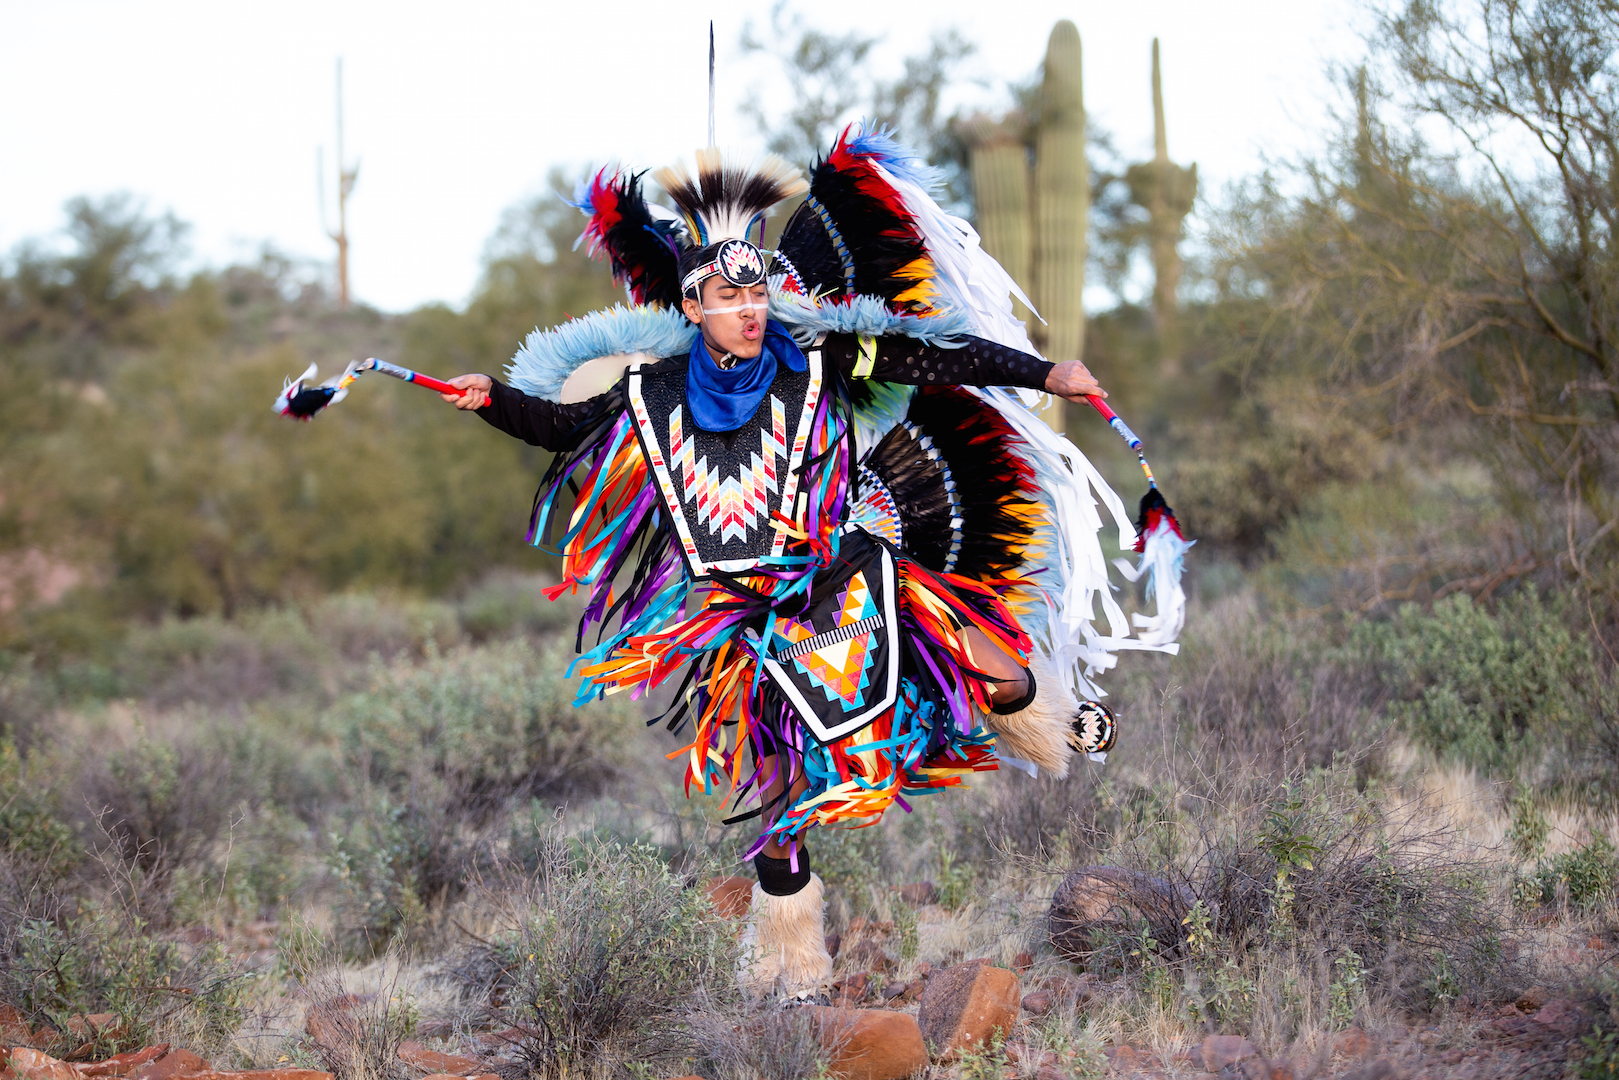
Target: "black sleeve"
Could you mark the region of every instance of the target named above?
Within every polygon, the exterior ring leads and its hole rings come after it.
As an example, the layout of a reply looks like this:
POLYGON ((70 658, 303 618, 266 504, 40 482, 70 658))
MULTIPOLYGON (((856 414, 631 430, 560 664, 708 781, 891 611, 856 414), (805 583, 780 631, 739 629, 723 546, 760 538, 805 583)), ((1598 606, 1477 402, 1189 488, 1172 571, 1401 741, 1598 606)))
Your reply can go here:
POLYGON ((477 415, 496 428, 528 443, 552 451, 571 450, 581 424, 598 408, 598 399, 564 405, 527 395, 496 380, 492 380, 489 403, 477 411, 477 415))
MULTIPOLYGON (((925 344, 913 338, 896 335, 876 338, 877 358, 869 378, 880 381, 924 385, 1012 386, 1044 390, 1052 364, 1038 357, 976 337, 966 337, 961 347, 945 348, 925 344)), ((853 374, 858 358, 858 341, 853 334, 829 334, 822 346, 823 356, 847 374, 853 374)))

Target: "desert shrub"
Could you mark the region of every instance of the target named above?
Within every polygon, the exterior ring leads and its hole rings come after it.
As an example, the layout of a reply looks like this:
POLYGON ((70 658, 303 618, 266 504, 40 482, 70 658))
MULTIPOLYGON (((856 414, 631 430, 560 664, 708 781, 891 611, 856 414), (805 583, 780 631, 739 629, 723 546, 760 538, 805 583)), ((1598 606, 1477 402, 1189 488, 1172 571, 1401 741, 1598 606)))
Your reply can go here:
POLYGON ((40 763, 37 755, 26 761, 10 740, 0 734, 0 853, 32 873, 52 881, 66 874, 81 858, 83 851, 78 834, 72 825, 58 817, 57 781, 51 768, 40 763))
POLYGON ((414 999, 399 986, 398 975, 404 957, 396 950, 386 951, 386 961, 366 984, 359 984, 352 973, 345 970, 337 953, 305 925, 295 924, 282 947, 282 965, 307 1004, 305 1036, 292 1039, 284 1048, 294 1067, 313 1068, 332 1073, 337 1080, 387 1080, 413 1075, 397 1056, 402 1042, 414 1035, 421 1015, 414 999))
POLYGON ((462 632, 456 610, 448 604, 438 601, 355 592, 331 595, 309 606, 305 613, 311 630, 329 655, 356 662, 374 656, 387 660, 403 654, 423 656, 431 646, 446 650, 462 640, 462 632))
POLYGON ((8 739, 19 748, 25 750, 32 744, 43 720, 55 705, 57 694, 52 683, 35 672, 31 664, 0 653, 0 739, 8 739))
POLYGON ((437 789, 432 792, 418 788, 410 797, 397 800, 385 791, 375 791, 344 807, 337 819, 348 823, 343 831, 330 833, 331 846, 326 859, 339 888, 337 916, 348 956, 371 957, 401 935, 408 935, 427 926, 430 908, 460 897, 480 851, 477 837, 457 819, 437 811, 442 804, 442 783, 424 776, 422 786, 437 789))
POLYGON ((505 878, 483 896, 501 927, 466 950, 453 967, 462 1000, 485 1009, 493 1022, 522 1032, 514 1051, 530 1075, 549 1078, 637 1061, 657 1064, 680 1058, 692 1044, 682 1022, 695 990, 726 986, 734 979, 737 951, 730 926, 716 915, 702 890, 673 875, 654 848, 608 841, 574 845, 552 830, 547 854, 534 877, 505 878))
POLYGON ((253 700, 304 688, 319 648, 296 609, 284 608, 244 614, 234 620, 212 615, 186 619, 168 618, 151 625, 133 624, 118 648, 112 665, 118 696, 141 698, 163 708, 190 702, 215 707, 253 700))
POLYGON ((1604 833, 1598 832, 1584 844, 1574 850, 1558 854, 1540 862, 1533 877, 1539 888, 1539 898, 1544 904, 1564 901, 1573 906, 1587 909, 1606 904, 1615 898, 1615 885, 1619 882, 1619 852, 1604 833))
POLYGON ((717 1080, 799 1080, 827 1075, 829 1060, 837 1044, 836 1029, 825 1030, 825 1021, 808 1009, 784 1009, 774 1002, 717 1001, 700 997, 698 1006, 684 1021, 694 1048, 691 1066, 697 1074, 717 1080))
POLYGON ((1262 1029, 1277 1039, 1293 1039, 1309 1020, 1355 1013, 1371 994, 1405 1008, 1427 1008, 1465 993, 1485 1000, 1510 976, 1503 918, 1488 893, 1486 868, 1465 858, 1444 831, 1412 824, 1428 817, 1422 806, 1393 812, 1376 785, 1358 790, 1353 769, 1343 766, 1275 780, 1252 774, 1220 805, 1198 798, 1176 800, 1155 815, 1125 822, 1107 854, 1111 863, 1158 876, 1182 891, 1191 907, 1175 926, 1154 924, 1098 950, 1093 967, 1122 969, 1182 1006, 1198 1023, 1262 1029))
POLYGON ((469 588, 456 607, 463 627, 473 641, 480 642, 516 634, 538 635, 559 631, 577 619, 577 606, 565 600, 555 601, 547 599, 542 590, 551 583, 548 577, 498 571, 469 588))
POLYGON ((147 879, 162 883, 179 866, 204 861, 212 844, 229 829, 233 809, 240 804, 242 793, 233 764, 190 739, 170 739, 141 731, 127 744, 88 761, 79 786, 83 803, 106 844, 147 879))
POLYGON ((1363 622, 1355 628, 1350 645, 1380 675, 1393 700, 1390 709, 1410 736, 1436 753, 1489 772, 1524 776, 1550 784, 1592 784, 1612 792, 1611 770, 1592 770, 1581 745, 1591 743, 1591 717, 1601 713, 1612 692, 1610 674, 1600 662, 1588 636, 1572 632, 1556 598, 1549 603, 1530 587, 1504 600, 1492 612, 1461 593, 1434 604, 1431 612, 1408 604, 1388 620, 1363 622))
POLYGON ((114 1013, 118 1022, 95 1036, 92 1053, 114 1053, 169 1038, 205 1052, 222 1045, 240 1024, 248 977, 227 959, 218 945, 192 946, 160 936, 139 915, 113 901, 85 906, 81 911, 63 909, 60 899, 34 894, 28 909, 0 911, 0 999, 18 1007, 36 1027, 45 1024, 59 1031, 72 1031, 71 1018, 81 1014, 114 1013))
POLYGON ((515 799, 564 797, 598 791, 620 767, 627 708, 614 702, 593 703, 583 710, 573 707, 574 684, 563 676, 571 658, 560 642, 539 647, 517 640, 439 655, 432 649, 424 663, 377 670, 371 691, 349 696, 332 711, 348 766, 400 799, 409 796, 419 777, 430 775, 442 779, 446 801, 440 811, 482 823, 515 799))

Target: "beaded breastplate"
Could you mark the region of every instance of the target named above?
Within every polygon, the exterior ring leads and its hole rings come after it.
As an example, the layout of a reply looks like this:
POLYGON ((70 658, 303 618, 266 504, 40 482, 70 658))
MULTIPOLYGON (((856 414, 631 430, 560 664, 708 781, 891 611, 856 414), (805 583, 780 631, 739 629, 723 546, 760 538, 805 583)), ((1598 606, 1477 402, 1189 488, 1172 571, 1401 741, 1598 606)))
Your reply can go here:
POLYGON ((751 569, 783 551, 788 535, 773 526, 773 515, 795 521, 794 506, 802 483, 800 474, 816 408, 824 386, 820 350, 810 351, 806 371, 795 372, 779 364, 777 376, 752 417, 734 432, 715 433, 696 428, 686 404, 686 365, 631 366, 626 383, 627 397, 639 439, 693 578, 706 579, 716 570, 733 574, 751 569))

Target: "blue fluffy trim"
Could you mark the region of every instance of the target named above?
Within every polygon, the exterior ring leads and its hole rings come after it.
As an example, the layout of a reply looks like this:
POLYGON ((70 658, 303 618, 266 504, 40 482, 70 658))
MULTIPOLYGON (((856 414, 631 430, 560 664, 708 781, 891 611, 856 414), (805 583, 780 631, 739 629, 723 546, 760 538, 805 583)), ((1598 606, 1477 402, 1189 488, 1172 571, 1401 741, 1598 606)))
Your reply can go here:
POLYGON ((911 150, 898 142, 886 126, 873 126, 871 120, 861 120, 857 132, 847 141, 849 151, 862 156, 870 156, 896 177, 911 182, 930 194, 934 194, 942 187, 943 175, 940 170, 927 164, 911 150))
POLYGON ((547 330, 534 329, 506 367, 509 384, 527 394, 557 401, 566 378, 583 363, 603 356, 640 352, 658 359, 688 352, 698 330, 680 311, 655 305, 629 307, 620 304, 604 310, 592 312, 547 330))
POLYGON ((810 337, 819 332, 877 335, 904 335, 943 348, 961 347, 965 337, 973 333, 972 321, 964 314, 950 310, 926 317, 894 313, 880 296, 858 295, 846 300, 818 303, 801 294, 778 293, 771 295, 770 314, 799 338, 801 332, 810 337))

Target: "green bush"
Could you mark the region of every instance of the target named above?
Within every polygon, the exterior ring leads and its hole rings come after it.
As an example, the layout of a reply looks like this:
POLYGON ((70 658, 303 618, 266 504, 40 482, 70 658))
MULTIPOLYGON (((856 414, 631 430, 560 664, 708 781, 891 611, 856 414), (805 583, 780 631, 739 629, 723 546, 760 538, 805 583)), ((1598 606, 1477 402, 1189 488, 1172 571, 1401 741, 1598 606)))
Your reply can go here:
POLYGON ((1491 612, 1460 593, 1434 604, 1431 612, 1408 604, 1387 621, 1364 621, 1352 632, 1351 651, 1377 667, 1394 702, 1390 707, 1408 734, 1436 753, 1493 774, 1544 774, 1549 780, 1580 783, 1587 776, 1611 792, 1614 784, 1567 759, 1591 744, 1592 717, 1601 711, 1601 699, 1612 687, 1588 637, 1572 633, 1558 603, 1546 603, 1532 588, 1504 600, 1491 612))
POLYGON ((332 832, 328 862, 341 890, 337 914, 347 955, 371 957, 399 936, 412 933, 426 925, 429 904, 457 898, 464 889, 467 872, 472 868, 477 850, 475 843, 464 836, 456 821, 436 812, 435 801, 426 792, 416 791, 414 799, 395 801, 383 791, 344 809, 342 816, 350 820, 344 832, 332 832))
POLYGON ((1249 773, 1218 803, 1195 797, 1164 800, 1155 814, 1125 822, 1096 861, 1142 871, 1176 887, 1186 908, 1157 914, 1138 932, 1092 943, 1091 970, 1122 970, 1157 1001, 1179 998, 1192 1019, 1261 1030, 1274 1040, 1293 1039, 1314 1017, 1353 1014, 1372 997, 1403 1008, 1425 1009, 1463 993, 1488 998, 1510 978, 1504 921, 1487 896, 1485 866, 1468 862, 1451 848, 1444 829, 1425 830, 1393 820, 1376 785, 1358 789, 1353 769, 1343 766, 1277 780, 1249 773), (1179 851, 1166 854, 1161 832, 1166 826, 1178 839, 1179 851))
POLYGON ((1536 873, 1543 904, 1565 899, 1570 905, 1581 908, 1593 908, 1610 902, 1615 897, 1615 886, 1619 881, 1619 853, 1605 834, 1597 833, 1591 840, 1572 851, 1562 853, 1541 862, 1536 873))
POLYGON ((0 920, 0 998, 18 1007, 33 1023, 68 1032, 70 1018, 81 1014, 114 1013, 119 1022, 97 1038, 92 1053, 111 1054, 170 1037, 204 1053, 222 1047, 244 1016, 243 995, 249 978, 229 961, 217 945, 193 947, 159 936, 143 920, 115 907, 92 907, 80 915, 0 920))
POLYGON ((574 708, 575 684, 563 676, 572 657, 560 641, 537 647, 527 641, 517 640, 440 655, 432 649, 423 664, 376 670, 374 688, 341 701, 330 716, 340 734, 346 765, 395 798, 415 797, 420 778, 430 775, 444 782, 442 811, 482 825, 514 799, 564 797, 595 792, 616 775, 624 761, 624 740, 631 736, 630 707, 619 698, 574 708))
POLYGON ((738 955, 732 927, 717 915, 703 891, 671 873, 655 848, 606 840, 572 844, 553 831, 539 873, 515 883, 519 893, 492 897, 492 906, 515 915, 509 924, 464 954, 455 969, 463 999, 487 1009, 491 1020, 524 1033, 514 1050, 529 1075, 544 1078, 607 1072, 631 1062, 664 1063, 680 1059, 691 1041, 683 1020, 694 994, 706 988, 721 992, 733 982, 738 955))
POLYGON ((56 782, 49 768, 41 768, 36 761, 25 761, 8 738, 0 735, 0 853, 29 868, 29 872, 48 879, 57 879, 66 874, 82 857, 83 851, 76 829, 57 816, 56 782))

